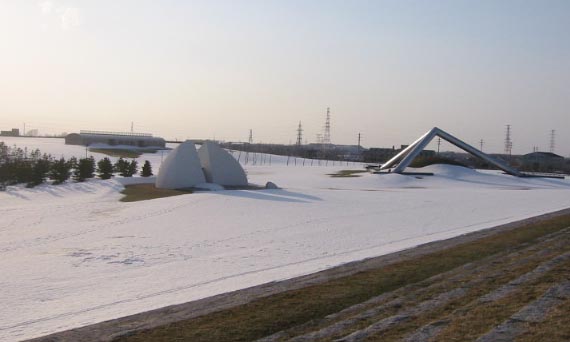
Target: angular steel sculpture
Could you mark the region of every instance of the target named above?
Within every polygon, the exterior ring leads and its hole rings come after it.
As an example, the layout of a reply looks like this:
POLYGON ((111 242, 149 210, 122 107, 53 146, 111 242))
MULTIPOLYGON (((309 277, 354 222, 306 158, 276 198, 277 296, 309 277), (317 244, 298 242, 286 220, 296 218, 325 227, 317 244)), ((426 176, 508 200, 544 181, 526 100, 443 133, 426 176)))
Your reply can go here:
POLYGON ((384 170, 389 169, 396 165, 391 172, 396 173, 402 173, 411 163, 427 145, 431 142, 434 137, 438 136, 461 149, 473 155, 482 159, 509 174, 519 177, 524 176, 521 172, 497 160, 446 132, 436 127, 434 127, 406 148, 381 166, 379 170, 384 170))

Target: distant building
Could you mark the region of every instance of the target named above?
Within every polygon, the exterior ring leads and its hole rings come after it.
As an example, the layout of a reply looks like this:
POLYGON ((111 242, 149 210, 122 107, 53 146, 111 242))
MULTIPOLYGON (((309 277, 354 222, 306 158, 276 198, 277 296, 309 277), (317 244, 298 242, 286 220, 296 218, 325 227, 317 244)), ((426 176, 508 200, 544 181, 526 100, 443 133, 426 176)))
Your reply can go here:
POLYGON ((37 129, 31 129, 26 132, 25 133, 26 136, 35 137, 39 136, 39 130, 37 129))
POLYGON ((387 161, 398 153, 394 146, 391 148, 370 148, 366 151, 363 152, 363 161, 368 162, 375 162, 379 163, 387 161))
POLYGON ((9 136, 16 137, 20 136, 18 128, 14 128, 9 131, 0 131, 0 136, 9 136))
MULTIPOLYGON (((397 149, 393 146, 392 148, 370 148, 362 153, 363 155, 363 159, 365 162, 376 163, 382 163, 387 161, 403 150, 409 146, 407 145, 401 145, 399 149, 397 149)), ((432 157, 436 155, 436 152, 432 150, 422 150, 419 155, 419 157, 432 157)))
POLYGON ((142 133, 109 132, 95 131, 86 131, 82 130, 79 134, 75 133, 68 134, 65 138, 65 143, 69 145, 79 145, 88 146, 96 144, 115 146, 119 145, 143 148, 165 148, 165 139, 158 137, 153 137, 152 134, 142 133))
POLYGON ((545 172, 561 171, 564 169, 565 163, 564 157, 550 152, 533 152, 523 155, 521 158, 522 167, 521 168, 528 171, 545 172))

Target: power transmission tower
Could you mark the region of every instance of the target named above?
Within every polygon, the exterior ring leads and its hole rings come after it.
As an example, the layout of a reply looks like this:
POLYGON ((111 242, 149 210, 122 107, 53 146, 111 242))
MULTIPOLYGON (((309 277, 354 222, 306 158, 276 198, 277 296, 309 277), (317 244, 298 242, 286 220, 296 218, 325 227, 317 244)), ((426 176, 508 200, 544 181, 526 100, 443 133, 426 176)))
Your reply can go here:
POLYGON ((327 145, 331 144, 330 129, 330 109, 331 108, 327 107, 326 119, 325 124, 323 138, 323 144, 327 145))
POLYGON ((442 138, 438 137, 437 144, 437 155, 439 155, 440 151, 441 139, 442 138))
POLYGON ((484 140, 482 138, 480 141, 480 151, 483 151, 484 140))
POLYGON ((511 129, 511 125, 507 123, 506 128, 505 147, 505 154, 511 155, 512 151, 511 129))
POLYGON ((131 122, 131 133, 135 132, 134 131, 134 122, 131 122))
POLYGON ((300 120, 297 130, 297 137, 296 144, 299 148, 302 144, 302 135, 303 131, 301 122, 300 120))
POLYGON ((249 134, 248 142, 249 144, 253 144, 253 136, 252 129, 250 129, 249 134))
POLYGON ((555 130, 551 130, 550 141, 550 152, 553 153, 554 153, 555 149, 555 130))
POLYGON ((360 153, 361 145, 361 133, 358 133, 358 153, 360 153))

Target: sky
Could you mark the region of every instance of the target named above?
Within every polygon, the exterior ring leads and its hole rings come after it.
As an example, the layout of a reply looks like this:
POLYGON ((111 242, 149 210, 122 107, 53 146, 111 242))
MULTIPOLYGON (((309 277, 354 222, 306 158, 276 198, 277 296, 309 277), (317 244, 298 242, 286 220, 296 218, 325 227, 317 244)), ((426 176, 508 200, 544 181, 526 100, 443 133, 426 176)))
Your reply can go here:
POLYGON ((317 134, 322 133, 327 106, 331 108, 331 141, 340 144, 356 144, 359 132, 364 147, 387 147, 410 143, 435 125, 474 145, 484 140, 484 152, 503 152, 506 124, 512 125, 513 153, 530 153, 535 146, 548 152, 551 130, 556 130, 556 153, 569 157, 570 149, 570 1, 379 1, 292 0, 232 1, 117 0, 71 1, 0 0, 0 128, 38 129, 42 133, 76 132, 82 129, 129 131, 133 122, 135 131, 147 132, 170 139, 214 139, 230 141, 246 141, 252 128, 254 142, 295 143, 297 125, 302 121, 305 142, 315 142, 317 134))

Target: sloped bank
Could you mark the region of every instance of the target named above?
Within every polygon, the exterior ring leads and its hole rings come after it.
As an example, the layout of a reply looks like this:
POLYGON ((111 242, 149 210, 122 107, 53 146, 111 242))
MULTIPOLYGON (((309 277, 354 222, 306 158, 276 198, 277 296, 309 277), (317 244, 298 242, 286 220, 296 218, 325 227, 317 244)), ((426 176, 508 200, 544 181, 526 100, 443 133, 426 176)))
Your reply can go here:
POLYGON ((570 226, 570 209, 560 211, 468 234, 455 238, 430 243, 411 249, 392 254, 351 263, 313 274, 278 282, 273 282, 192 302, 167 307, 50 335, 31 341, 130 341, 171 340, 175 338, 185 338, 192 341, 227 340, 243 341, 260 338, 302 325, 308 321, 317 320, 374 297, 429 278, 477 260, 531 243, 543 236, 570 226))

